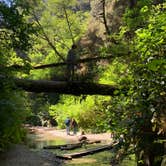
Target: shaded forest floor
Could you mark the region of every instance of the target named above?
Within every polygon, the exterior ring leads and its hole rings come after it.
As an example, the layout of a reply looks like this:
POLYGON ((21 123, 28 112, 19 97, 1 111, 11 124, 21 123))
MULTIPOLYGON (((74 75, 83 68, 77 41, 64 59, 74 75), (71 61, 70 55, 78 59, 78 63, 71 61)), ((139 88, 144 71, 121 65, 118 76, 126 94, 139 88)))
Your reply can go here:
POLYGON ((56 158, 52 155, 41 151, 42 152, 37 152, 29 149, 27 146, 23 145, 13 145, 10 149, 10 150, 0 155, 0 166, 59 166, 63 165, 63 161, 56 158))

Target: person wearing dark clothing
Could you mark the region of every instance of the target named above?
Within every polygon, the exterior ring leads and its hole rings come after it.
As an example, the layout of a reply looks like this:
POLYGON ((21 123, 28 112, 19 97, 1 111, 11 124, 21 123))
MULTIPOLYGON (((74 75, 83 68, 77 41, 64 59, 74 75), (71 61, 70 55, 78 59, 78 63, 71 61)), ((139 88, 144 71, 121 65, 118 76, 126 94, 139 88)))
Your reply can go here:
POLYGON ((85 135, 84 131, 82 131, 80 136, 78 138, 78 142, 79 140, 80 144, 81 142, 85 149, 86 147, 87 149, 86 144, 88 143, 88 139, 85 135))
POLYGON ((85 137, 85 132, 83 131, 82 130, 81 134, 78 139, 80 142, 84 142, 85 141, 86 142, 88 140, 86 136, 85 137))
POLYGON ((69 117, 67 117, 65 121, 66 129, 67 136, 68 135, 70 135, 70 125, 71 121, 69 117))
POLYGON ((74 44, 73 44, 71 49, 69 51, 67 57, 67 80, 69 81, 73 81, 74 76, 75 64, 74 64, 77 58, 76 55, 76 50, 77 46, 74 44))
POLYGON ((72 119, 71 124, 71 128, 73 129, 73 133, 74 135, 77 134, 78 128, 78 124, 75 119, 72 119))

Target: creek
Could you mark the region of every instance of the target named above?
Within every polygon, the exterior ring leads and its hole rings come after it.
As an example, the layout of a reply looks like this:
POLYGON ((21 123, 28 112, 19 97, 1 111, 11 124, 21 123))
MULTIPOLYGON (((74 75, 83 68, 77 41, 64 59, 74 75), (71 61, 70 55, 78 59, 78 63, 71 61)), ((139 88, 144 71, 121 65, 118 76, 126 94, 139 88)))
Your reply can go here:
MULTIPOLYGON (((44 146, 56 145, 60 145, 65 144, 75 143, 75 140, 69 140, 64 137, 54 136, 46 132, 32 132, 34 133, 29 133, 27 136, 27 144, 31 149, 39 151, 42 151, 44 146)), ((110 166, 110 158, 115 154, 109 150, 101 152, 95 154, 82 157, 81 158, 73 159, 69 161, 65 161, 65 165, 70 166, 110 166)), ((84 147, 73 150, 63 150, 63 151, 58 149, 54 150, 48 150, 46 151, 51 152, 59 155, 68 154, 76 152, 78 152, 86 150, 86 148, 84 147)), ((133 159, 129 161, 128 159, 119 166, 135 166, 133 159)), ((99 144, 94 144, 96 145, 88 145, 87 149, 88 148, 100 146, 99 144)))
POLYGON ((59 145, 68 143, 71 141, 68 141, 62 138, 58 137, 54 138, 55 137, 51 138, 50 135, 47 139, 47 137, 43 137, 43 135, 41 134, 37 134, 33 133, 35 134, 28 134, 27 137, 27 144, 30 148, 37 149, 43 149, 44 146, 55 145, 59 145))

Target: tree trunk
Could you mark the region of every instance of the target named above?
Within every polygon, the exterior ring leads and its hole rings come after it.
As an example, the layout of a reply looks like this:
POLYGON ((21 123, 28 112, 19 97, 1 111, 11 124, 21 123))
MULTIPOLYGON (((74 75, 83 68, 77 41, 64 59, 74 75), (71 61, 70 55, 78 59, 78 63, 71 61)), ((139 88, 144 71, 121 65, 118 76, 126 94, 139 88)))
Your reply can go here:
POLYGON ((55 81, 37 80, 30 80, 14 78, 14 82, 17 87, 30 92, 34 92, 38 93, 43 92, 52 92, 62 94, 67 94, 78 95, 82 94, 89 95, 114 95, 114 91, 119 89, 116 87, 111 85, 101 84, 86 82, 73 82, 55 81))

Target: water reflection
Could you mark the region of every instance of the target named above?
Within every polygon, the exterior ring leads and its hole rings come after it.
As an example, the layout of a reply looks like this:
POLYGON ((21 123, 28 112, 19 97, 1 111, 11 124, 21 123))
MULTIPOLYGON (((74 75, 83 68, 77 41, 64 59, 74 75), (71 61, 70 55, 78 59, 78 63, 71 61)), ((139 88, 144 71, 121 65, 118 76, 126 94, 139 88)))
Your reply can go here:
POLYGON ((55 145, 61 145, 69 143, 71 143, 71 141, 67 141, 64 139, 59 137, 49 138, 51 137, 47 138, 45 138, 41 135, 43 134, 37 134, 33 133, 35 134, 28 134, 27 137, 27 144, 30 148, 37 149, 43 149, 44 146, 55 145))

